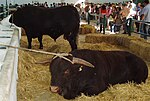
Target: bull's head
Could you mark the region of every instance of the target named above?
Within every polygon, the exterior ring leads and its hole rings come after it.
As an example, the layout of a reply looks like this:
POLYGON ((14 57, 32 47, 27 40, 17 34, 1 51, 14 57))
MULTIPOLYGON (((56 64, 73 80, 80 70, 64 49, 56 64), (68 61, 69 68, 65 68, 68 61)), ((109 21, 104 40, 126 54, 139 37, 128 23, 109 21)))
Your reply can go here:
POLYGON ((24 20, 22 16, 24 14, 21 14, 21 8, 18 8, 17 11, 16 11, 12 14, 11 15, 10 20, 9 18, 9 22, 14 24, 19 27, 23 27, 21 26, 23 21, 24 20))
POLYGON ((70 57, 66 57, 69 59, 75 62, 73 63, 72 63, 61 58, 56 58, 51 61, 50 67, 50 71, 52 76, 51 81, 51 91, 57 93, 58 93, 64 97, 64 98, 68 99, 72 99, 78 96, 82 93, 89 95, 91 95, 87 92, 93 89, 91 85, 96 81, 95 78, 95 68, 93 68, 94 66, 88 62, 82 59, 74 58, 70 57))

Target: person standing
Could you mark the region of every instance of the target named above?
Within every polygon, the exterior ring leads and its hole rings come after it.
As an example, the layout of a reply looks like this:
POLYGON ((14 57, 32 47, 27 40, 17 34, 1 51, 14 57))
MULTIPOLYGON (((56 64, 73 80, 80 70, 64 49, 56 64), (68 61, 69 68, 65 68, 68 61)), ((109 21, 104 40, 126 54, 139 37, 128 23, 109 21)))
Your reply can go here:
MULTIPOLYGON (((106 19, 104 17, 106 15, 106 5, 104 4, 99 8, 100 34, 102 31, 103 28, 105 27, 106 25, 105 25, 106 24, 106 21, 105 21, 106 19), (104 25, 102 23, 105 23, 104 25), (104 22, 105 21, 105 22, 104 22)), ((103 33, 104 33, 104 32, 103 33)))
MULTIPOLYGON (((144 0, 144 4, 145 6, 142 11, 141 18, 141 20, 147 23, 150 23, 150 4, 149 0, 144 0)), ((149 25, 145 24, 143 26, 143 30, 145 34, 148 34, 147 30, 148 30, 149 25)), ((144 38, 146 39, 145 35, 144 38)))
POLYGON ((126 22, 127 32, 130 37, 131 35, 131 26, 133 26, 132 19, 135 18, 136 12, 136 8, 131 6, 136 6, 131 3, 130 4, 132 5, 129 5, 129 13, 127 17, 126 16, 126 20, 127 24, 126 22))
MULTIPOLYGON (((136 14, 135 18, 136 20, 140 20, 140 16, 141 8, 141 3, 138 3, 136 9, 136 14)), ((139 32, 140 29, 139 24, 140 26, 139 22, 135 22, 135 23, 137 30, 135 31, 139 32)))
POLYGON ((88 22, 89 18, 89 12, 90 8, 88 3, 87 3, 84 9, 85 10, 86 22, 88 22))
POLYGON ((122 17, 123 25, 123 30, 124 30, 123 34, 126 34, 127 32, 127 20, 126 22, 127 17, 130 12, 130 10, 131 9, 127 8, 127 4, 122 4, 122 11, 121 9, 120 13, 122 17))

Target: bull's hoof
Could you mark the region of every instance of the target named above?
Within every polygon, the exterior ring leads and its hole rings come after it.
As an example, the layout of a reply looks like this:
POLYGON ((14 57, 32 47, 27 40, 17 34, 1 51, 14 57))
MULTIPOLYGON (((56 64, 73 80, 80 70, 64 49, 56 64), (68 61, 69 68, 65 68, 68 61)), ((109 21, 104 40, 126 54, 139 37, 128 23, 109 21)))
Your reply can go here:
POLYGON ((43 49, 43 47, 39 47, 39 49, 43 49))
POLYGON ((31 49, 31 46, 28 46, 28 49, 31 49))

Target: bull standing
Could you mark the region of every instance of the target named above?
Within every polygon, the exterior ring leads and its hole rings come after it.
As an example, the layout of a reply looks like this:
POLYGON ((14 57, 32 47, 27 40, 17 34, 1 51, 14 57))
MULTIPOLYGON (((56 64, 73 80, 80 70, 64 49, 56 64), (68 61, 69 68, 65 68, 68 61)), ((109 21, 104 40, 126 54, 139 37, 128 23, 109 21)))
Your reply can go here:
POLYGON ((73 99, 78 96, 82 93, 89 96, 96 95, 102 92, 107 89, 110 85, 126 83, 131 81, 132 82, 139 84, 147 79, 148 75, 148 68, 145 62, 139 57, 131 53, 124 51, 101 51, 87 50, 83 49, 85 50, 75 50, 71 52, 72 56, 68 56, 67 58, 75 62, 73 64, 61 58, 56 58, 51 61, 50 67, 50 71, 52 76, 51 81, 51 91, 57 93, 58 93, 67 99, 73 99))
POLYGON ((69 42, 71 46, 72 50, 77 49, 76 38, 77 38, 79 29, 80 21, 78 12, 75 7, 71 6, 66 6, 55 8, 49 8, 33 6, 24 6, 26 7, 19 8, 11 17, 9 21, 19 27, 22 27, 25 31, 27 36, 28 42, 28 47, 30 50, 31 46, 32 38, 38 38, 39 44, 40 42, 40 47, 38 48, 42 49, 43 48, 42 39, 43 34, 49 35, 52 38, 56 41, 56 39, 60 36, 64 34, 64 39, 67 39, 69 42))

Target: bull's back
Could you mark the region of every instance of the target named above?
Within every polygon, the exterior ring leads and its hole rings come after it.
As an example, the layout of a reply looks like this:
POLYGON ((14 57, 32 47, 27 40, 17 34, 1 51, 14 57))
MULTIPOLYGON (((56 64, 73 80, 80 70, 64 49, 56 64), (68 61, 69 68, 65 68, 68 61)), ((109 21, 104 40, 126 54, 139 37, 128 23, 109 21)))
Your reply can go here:
POLYGON ((93 64, 94 65, 98 75, 104 77, 105 81, 110 84, 124 83, 130 81, 132 81, 138 83, 145 82, 148 76, 148 68, 145 62, 139 57, 131 53, 124 51, 103 51, 85 50, 77 50, 74 52, 72 52, 73 56, 75 56, 83 59, 93 64))
POLYGON ((30 15, 30 19, 28 21, 30 22, 29 26, 32 25, 32 27, 38 27, 36 26, 43 28, 43 29, 48 28, 50 29, 52 27, 60 27, 57 29, 61 29, 72 30, 75 28, 73 27, 79 26, 80 20, 78 12, 75 7, 71 6, 66 6, 50 9, 52 8, 36 7, 32 6, 34 7, 30 7, 26 8, 26 12, 29 12, 27 13, 23 13, 28 15, 25 15, 25 17, 29 17, 30 15))
POLYGON ((131 70, 131 71, 130 75, 133 76, 133 80, 137 83, 145 82, 146 78, 147 80, 148 74, 148 68, 146 64, 146 62, 143 62, 145 61, 141 58, 133 54, 130 54, 127 58, 126 56, 126 60, 129 65, 129 67, 131 70))
POLYGON ((67 15, 67 14, 73 16, 77 19, 78 19, 79 22, 79 16, 78 12, 76 8, 72 6, 63 6, 61 7, 56 8, 55 7, 54 12, 58 12, 58 14, 59 14, 62 15, 60 14, 64 15, 65 18, 67 15))
MULTIPOLYGON (((24 28, 28 27, 26 28, 31 29, 35 27, 40 26, 42 27, 42 22, 43 22, 46 15, 48 15, 44 12, 47 12, 47 9, 43 7, 29 6, 25 6, 25 7, 18 9, 15 13, 16 16, 17 14, 17 18, 14 18, 20 22, 20 26, 24 28)), ((37 27, 36 29, 38 29, 37 27)))
POLYGON ((59 7, 53 10, 53 12, 55 12, 53 17, 53 21, 57 21, 55 22, 60 23, 62 24, 63 22, 63 26, 68 26, 68 23, 70 27, 75 25, 75 26, 79 24, 80 22, 80 18, 78 12, 76 8, 72 6, 62 6, 64 7, 59 7))
POLYGON ((126 83, 129 81, 131 81, 137 83, 145 82, 146 78, 147 80, 148 74, 148 68, 145 62, 139 57, 131 53, 124 51, 111 51, 105 52, 105 51, 101 53, 105 59, 108 71, 109 71, 108 75, 108 80, 109 84, 126 83))

